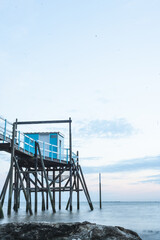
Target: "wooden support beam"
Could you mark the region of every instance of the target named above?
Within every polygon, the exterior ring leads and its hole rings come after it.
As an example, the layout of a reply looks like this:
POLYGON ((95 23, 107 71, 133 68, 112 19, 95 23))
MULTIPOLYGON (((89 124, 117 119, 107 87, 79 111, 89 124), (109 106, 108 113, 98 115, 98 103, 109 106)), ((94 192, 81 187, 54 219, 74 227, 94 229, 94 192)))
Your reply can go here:
POLYGON ((1 202, 1 206, 3 207, 3 203, 4 203, 5 196, 9 181, 10 176, 10 172, 11 168, 10 168, 6 179, 1 193, 0 198, 1 202))
MULTIPOLYGON (((66 206, 66 209, 67 211, 70 204, 70 195, 66 206)), ((75 185, 75 181, 73 184, 73 189, 75 185)))
POLYGON ((55 207, 55 171, 53 167, 53 203, 55 207))
MULTIPOLYGON (((42 182, 39 180, 38 175, 38 170, 37 173, 37 190, 38 188, 38 183, 42 188, 42 182)), ((33 174, 36 178, 36 173, 32 173, 33 174)))
POLYGON ((70 178, 69 178, 66 183, 64 187, 62 188, 65 189, 66 188, 70 181, 70 178))
POLYGON ((14 207, 13 208, 15 212, 18 212, 18 177, 17 170, 14 166, 15 173, 14 171, 14 207))
MULTIPOLYGON (((44 195, 44 191, 42 191, 42 211, 45 211, 45 202, 44 195)), ((42 188, 44 188, 43 174, 43 171, 41 171, 41 176, 42 188)))
POLYGON ((4 216, 2 207, 1 200, 0 202, 0 219, 4 218, 4 216))
POLYGON ((7 213, 9 217, 11 214, 11 209, 12 199, 13 183, 13 171, 15 156, 15 145, 14 140, 15 142, 16 129, 17 123, 15 123, 17 122, 13 123, 12 135, 11 146, 11 161, 10 165, 11 171, 10 169, 9 184, 9 189, 8 204, 8 211, 7 213))
POLYGON ((78 168, 77 167, 74 162, 72 159, 72 161, 73 165, 76 171, 80 181, 85 194, 89 205, 91 210, 93 210, 93 205, 91 200, 90 197, 87 187, 87 185, 86 185, 82 170, 80 164, 78 168), (79 172, 80 169, 80 174, 79 172))
POLYGON ((61 210, 61 171, 59 171, 59 210, 61 210))
POLYGON ((81 183, 85 193, 86 193, 86 196, 88 200, 89 205, 91 210, 93 210, 93 205, 91 200, 90 197, 87 187, 86 183, 85 182, 85 181, 81 167, 80 165, 79 167, 82 178, 82 181, 80 177, 80 179, 81 183))
POLYGON ((71 119, 67 120, 52 120, 38 121, 25 121, 17 122, 18 125, 35 124, 45 124, 60 123, 70 123, 71 121, 71 119))
MULTIPOLYGON (((20 171, 19 166, 16 159, 15 160, 15 165, 17 169, 17 171, 19 178, 20 182, 24 195, 26 202, 28 201, 27 194, 25 190, 25 189, 21 175, 20 171)), ((28 202, 28 206, 30 214, 31 216, 33 214, 32 211, 30 204, 28 202)))
MULTIPOLYGON (((77 181, 77 210, 81 209, 80 208, 80 198, 79 185, 79 178, 77 173, 76 171, 77 181)), ((79 153, 77 150, 77 170, 79 166, 79 153)))
MULTIPOLYGON (((23 190, 22 185, 21 187, 21 183, 19 177, 18 178, 18 208, 20 208, 20 200, 21 194, 21 190, 23 190)), ((18 167, 20 168, 20 173, 23 172, 24 174, 24 171, 22 171, 22 167, 18 167)), ((26 180, 25 179, 25 175, 23 175, 22 181, 26 180)), ((18 176, 18 171, 17 174, 18 176)))
POLYGON ((30 205, 29 196, 29 176, 27 171, 25 176, 26 180, 26 189, 27 197, 28 201, 26 201, 26 212, 30 211, 29 210, 29 203, 30 205))
POLYGON ((65 173, 65 169, 63 170, 60 171, 62 172, 58 171, 60 172, 54 179, 54 181, 53 179, 49 185, 51 186, 53 184, 53 180, 55 183, 58 178, 59 180, 60 174, 61 176, 64 171, 65 173))
MULTIPOLYGON (((69 123, 69 144, 70 158, 70 211, 72 211, 72 192, 73 194, 72 187, 72 140, 71 125, 71 120, 69 123)), ((72 119, 70 118, 69 118, 70 120, 72 119)))
POLYGON ((36 214, 37 212, 37 203, 38 199, 37 192, 37 166, 38 162, 37 155, 37 148, 35 148, 35 153, 34 158, 35 156, 35 173, 33 174, 35 177, 35 203, 34 208, 36 214))
POLYGON ((56 212, 55 207, 51 193, 50 188, 48 181, 47 176, 45 169, 44 163, 42 157, 39 145, 37 142, 35 143, 38 149, 39 154, 41 162, 41 163, 43 170, 44 175, 46 183, 46 185, 48 189, 50 200, 53 212, 56 212))
MULTIPOLYGON (((46 208, 48 211, 48 191, 46 191, 46 208)), ((48 178, 48 167, 47 169, 47 180, 48 178)))
MULTIPOLYGON (((18 199, 17 200, 18 208, 20 208, 20 190, 21 186, 19 178, 18 179, 18 197, 17 195, 18 199)), ((18 174, 17 173, 17 175, 18 175, 18 174)))
POLYGON ((31 180, 30 176, 30 172, 28 172, 28 179, 29 183, 28 181, 29 193, 29 200, 31 208, 32 208, 32 201, 31 188, 31 181, 29 180, 31 180))

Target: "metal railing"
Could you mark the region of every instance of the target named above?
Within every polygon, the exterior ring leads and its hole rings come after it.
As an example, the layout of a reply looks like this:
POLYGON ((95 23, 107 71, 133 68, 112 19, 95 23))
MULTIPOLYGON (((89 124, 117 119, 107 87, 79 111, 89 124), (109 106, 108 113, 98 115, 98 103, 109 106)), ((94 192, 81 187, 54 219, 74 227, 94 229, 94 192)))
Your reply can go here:
MULTIPOLYGON (((16 130, 15 135, 14 143, 16 147, 18 150, 26 153, 32 156, 34 156, 35 152, 35 142, 37 141, 39 144, 42 155, 44 159, 49 159, 53 161, 54 159, 58 159, 60 161, 58 162, 65 161, 68 163, 70 158, 70 154, 69 148, 58 147, 58 145, 54 145, 49 143, 38 140, 36 140, 32 138, 20 131, 16 130)), ((4 118, 0 116, 0 140, 4 142, 11 142, 12 136, 12 132, 13 124, 8 121, 4 118)), ((77 162, 77 158, 78 158, 76 154, 72 152, 72 160, 73 158, 74 162, 77 162)))
POLYGON ((7 140, 12 138, 12 130, 13 124, 11 123, 1 116, 0 117, 0 133, 3 137, 3 142, 7 140))

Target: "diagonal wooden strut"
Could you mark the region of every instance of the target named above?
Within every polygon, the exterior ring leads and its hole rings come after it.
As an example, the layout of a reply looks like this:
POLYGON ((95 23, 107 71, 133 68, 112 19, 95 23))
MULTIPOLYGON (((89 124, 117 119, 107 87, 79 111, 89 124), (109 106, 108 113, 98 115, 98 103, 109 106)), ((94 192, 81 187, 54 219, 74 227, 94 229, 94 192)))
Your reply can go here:
POLYGON ((2 207, 1 200, 0 202, 0 219, 4 218, 4 216, 2 207))
POLYGON ((3 205, 5 197, 6 192, 8 185, 10 174, 10 173, 11 167, 8 173, 7 177, 4 184, 0 197, 2 208, 3 206, 3 205))
POLYGON ((78 165, 78 168, 76 165, 73 159, 72 158, 72 162, 75 170, 77 174, 77 178, 78 177, 80 181, 85 194, 89 205, 91 210, 95 209, 93 207, 93 205, 88 191, 87 185, 86 185, 82 170, 80 165, 78 165), (80 174, 79 172, 80 169, 80 174))
POLYGON ((20 169, 17 161, 15 158, 15 165, 17 169, 17 171, 19 178, 20 182, 24 195, 28 208, 28 209, 30 213, 30 215, 34 214, 32 213, 31 204, 29 200, 28 196, 25 190, 24 183, 23 185, 23 180, 20 173, 20 169))

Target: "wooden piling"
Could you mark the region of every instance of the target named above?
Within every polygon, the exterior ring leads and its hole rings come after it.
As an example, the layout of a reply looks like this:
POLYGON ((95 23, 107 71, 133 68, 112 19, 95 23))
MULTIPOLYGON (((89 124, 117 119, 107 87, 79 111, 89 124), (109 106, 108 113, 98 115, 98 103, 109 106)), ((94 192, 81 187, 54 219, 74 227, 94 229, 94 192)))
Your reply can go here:
POLYGON ((10 173, 11 167, 8 173, 7 177, 4 184, 0 197, 1 202, 1 206, 3 207, 3 203, 4 203, 5 196, 9 181, 10 175, 10 173))
POLYGON ((28 173, 29 183, 28 181, 29 193, 29 202, 31 209, 32 207, 32 199, 31 188, 31 184, 30 173, 28 173))
POLYGON ((30 204, 29 205, 27 195, 24 185, 20 172, 19 166, 16 159, 15 160, 15 167, 16 165, 18 175, 20 182, 24 195, 26 202, 27 202, 30 214, 31 216, 33 214, 32 211, 30 204))
MULTIPOLYGON (((79 192, 80 194, 79 189, 79 177, 76 171, 77 181, 77 210, 81 209, 80 208, 80 195, 79 192)), ((79 153, 77 150, 77 168, 78 170, 79 162, 79 153)))
POLYGON ((27 172, 25 173, 26 181, 26 190, 28 202, 27 200, 26 205, 26 212, 30 211, 29 210, 30 199, 29 198, 29 173, 27 172))
POLYGON ((4 218, 4 216, 2 207, 1 200, 0 202, 0 219, 4 218))
POLYGON ((61 210, 61 170, 59 170, 59 210, 61 210))
POLYGON ((14 189, 15 187, 14 192, 14 207, 13 207, 15 212, 18 212, 18 176, 16 167, 13 169, 15 169, 14 184, 14 189))
POLYGON ((52 208, 53 212, 55 213, 56 212, 54 202, 53 204, 53 199, 51 194, 50 187, 49 185, 47 176, 44 164, 41 153, 39 144, 37 143, 36 142, 38 149, 40 158, 41 164, 43 170, 44 176, 46 182, 46 186, 48 190, 49 195, 52 208))
POLYGON ((45 204, 44 191, 44 186, 43 175, 43 171, 41 171, 41 176, 42 190, 42 211, 45 211, 45 204))
POLYGON ((72 211, 72 140, 71 125, 71 118, 69 118, 70 122, 69 123, 69 143, 70 157, 70 211, 72 211))
POLYGON ((102 208, 102 204, 101 191, 101 173, 99 173, 99 198, 100 210, 102 208))
POLYGON ((55 171, 53 167, 53 203, 55 207, 55 171))
MULTIPOLYGON (((46 191, 46 208, 48 211, 48 188, 46 191)), ((47 174, 47 179, 49 175, 48 173, 49 169, 47 168, 46 172, 47 174)))
POLYGON ((37 199, 38 201, 37 194, 37 182, 38 184, 37 179, 37 161, 38 163, 37 154, 37 146, 35 146, 35 157, 34 155, 35 159, 35 176, 34 174, 35 178, 35 213, 37 213, 37 199))
POLYGON ((9 217, 11 214, 11 209, 12 199, 13 183, 13 171, 15 156, 15 145, 14 147, 15 142, 14 144, 15 139, 16 125, 17 127, 16 123, 13 123, 12 135, 11 146, 11 160, 10 167, 11 171, 10 169, 9 184, 9 189, 8 204, 8 211, 7 213, 9 217))

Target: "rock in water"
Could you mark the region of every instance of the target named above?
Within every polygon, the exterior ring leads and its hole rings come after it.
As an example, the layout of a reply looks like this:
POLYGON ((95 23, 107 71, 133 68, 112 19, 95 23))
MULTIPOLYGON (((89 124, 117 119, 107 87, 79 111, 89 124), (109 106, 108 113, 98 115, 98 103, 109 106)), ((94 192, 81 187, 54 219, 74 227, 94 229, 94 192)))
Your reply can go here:
POLYGON ((30 223, 12 223, 4 224, 0 225, 0 239, 3 240, 60 240, 141 240, 137 233, 127 229, 122 228, 117 226, 115 227, 100 225, 87 222, 77 223, 58 223, 54 224, 50 223, 39 223, 34 222, 30 223))

